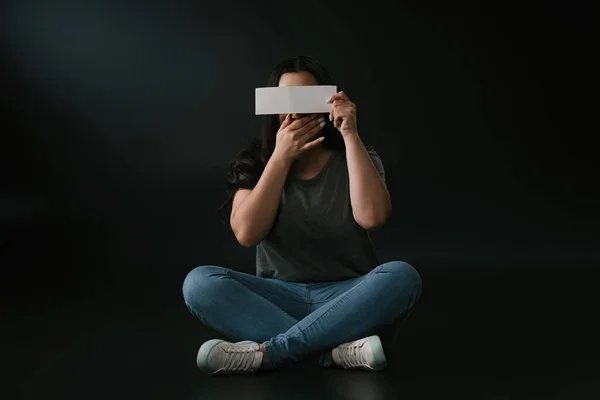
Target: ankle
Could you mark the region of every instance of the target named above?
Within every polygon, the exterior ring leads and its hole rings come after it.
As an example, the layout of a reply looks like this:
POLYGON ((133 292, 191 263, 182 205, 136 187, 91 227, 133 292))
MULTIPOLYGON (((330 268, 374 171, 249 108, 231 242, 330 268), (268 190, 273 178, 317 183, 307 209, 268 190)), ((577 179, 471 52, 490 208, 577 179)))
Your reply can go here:
POLYGON ((262 356, 262 360, 260 368, 261 370, 265 370, 270 369, 270 366, 268 361, 267 354, 264 348, 264 346, 263 344, 259 344, 259 351, 263 354, 262 356))

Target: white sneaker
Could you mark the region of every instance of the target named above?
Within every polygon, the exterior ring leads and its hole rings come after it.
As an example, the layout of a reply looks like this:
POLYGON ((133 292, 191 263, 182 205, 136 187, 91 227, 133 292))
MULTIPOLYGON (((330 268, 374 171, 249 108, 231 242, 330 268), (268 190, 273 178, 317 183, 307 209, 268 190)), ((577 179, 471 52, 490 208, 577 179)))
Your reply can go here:
POLYGON ((357 368, 367 370, 378 371, 383 369, 387 366, 387 362, 379 336, 374 335, 358 340, 342 344, 332 349, 332 354, 333 360, 336 365, 346 369, 357 368))
POLYGON ((200 348, 197 355, 197 365, 199 369, 208 374, 216 374, 249 373, 259 370, 263 359, 263 354, 259 349, 259 344, 255 342, 246 341, 235 343, 231 343, 218 339, 213 339, 204 343, 200 348))

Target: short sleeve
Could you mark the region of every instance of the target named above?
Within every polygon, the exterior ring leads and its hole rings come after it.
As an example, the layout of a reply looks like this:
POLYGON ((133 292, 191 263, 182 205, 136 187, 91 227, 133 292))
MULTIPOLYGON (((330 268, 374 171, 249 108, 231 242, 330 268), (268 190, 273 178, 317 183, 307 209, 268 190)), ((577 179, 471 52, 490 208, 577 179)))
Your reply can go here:
POLYGON ((370 146, 366 146, 366 149, 377 171, 385 184, 386 181, 385 172, 383 164, 380 157, 379 156, 375 150, 370 146))

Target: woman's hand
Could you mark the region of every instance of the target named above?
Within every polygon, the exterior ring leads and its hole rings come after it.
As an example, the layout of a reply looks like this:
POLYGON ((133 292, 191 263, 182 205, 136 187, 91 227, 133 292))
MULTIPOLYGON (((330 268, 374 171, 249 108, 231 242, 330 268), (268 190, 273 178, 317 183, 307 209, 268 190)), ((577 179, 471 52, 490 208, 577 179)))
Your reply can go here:
POLYGON ((308 115, 295 120, 288 114, 277 132, 275 149, 273 155, 277 155, 288 161, 294 161, 301 153, 318 145, 324 140, 323 136, 309 142, 310 139, 320 132, 325 124, 324 118, 317 115, 308 115))
POLYGON ((333 106, 330 112, 330 119, 343 136, 358 134, 357 133, 356 108, 354 102, 353 104, 343 91, 335 94, 326 102, 334 105, 333 106))

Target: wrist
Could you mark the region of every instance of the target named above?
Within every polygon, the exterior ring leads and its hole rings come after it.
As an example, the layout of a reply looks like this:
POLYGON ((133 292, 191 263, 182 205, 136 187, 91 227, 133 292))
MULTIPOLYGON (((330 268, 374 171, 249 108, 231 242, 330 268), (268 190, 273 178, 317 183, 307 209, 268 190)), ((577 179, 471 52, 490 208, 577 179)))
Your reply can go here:
POLYGON ((272 154, 272 155, 269 161, 270 162, 274 163, 279 168, 288 169, 291 167, 293 160, 292 160, 288 158, 276 151, 272 154))
POLYGON ((355 131, 351 132, 349 132, 342 135, 343 137, 344 142, 347 144, 351 144, 356 142, 360 142, 360 138, 357 132, 355 131))

